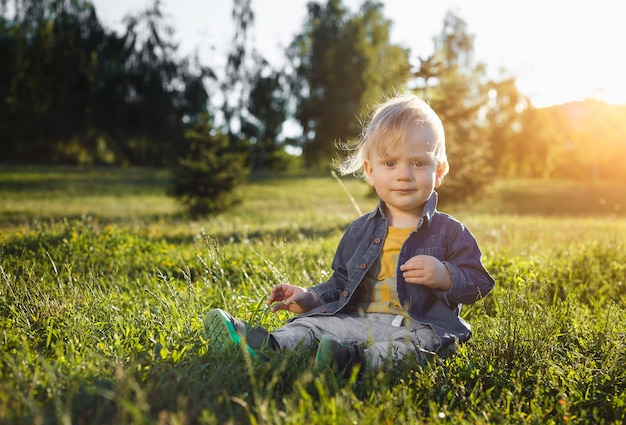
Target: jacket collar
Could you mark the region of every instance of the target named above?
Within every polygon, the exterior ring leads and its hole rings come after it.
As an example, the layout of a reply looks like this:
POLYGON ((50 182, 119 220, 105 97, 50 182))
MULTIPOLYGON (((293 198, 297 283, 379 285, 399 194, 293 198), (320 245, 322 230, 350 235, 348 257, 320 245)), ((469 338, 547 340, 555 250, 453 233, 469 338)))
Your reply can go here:
MULTIPOLYGON (((436 191, 434 191, 430 197, 426 202, 423 209, 422 216, 417 227, 419 227, 422 225, 427 225, 435 214, 438 201, 438 195, 436 191)), ((373 211, 368 214, 368 221, 377 217, 381 217, 385 218, 383 206, 384 202, 380 200, 377 206, 373 211)))

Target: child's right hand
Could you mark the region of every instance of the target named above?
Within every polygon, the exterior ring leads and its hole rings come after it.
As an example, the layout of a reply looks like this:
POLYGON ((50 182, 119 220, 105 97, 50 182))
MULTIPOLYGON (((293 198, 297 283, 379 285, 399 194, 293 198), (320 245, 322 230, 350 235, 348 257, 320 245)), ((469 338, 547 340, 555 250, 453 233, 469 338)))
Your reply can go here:
POLYGON ((285 283, 281 283, 273 287, 267 303, 271 306, 271 311, 275 312, 279 310, 286 310, 298 314, 306 312, 322 304, 321 301, 316 294, 303 288, 285 283))

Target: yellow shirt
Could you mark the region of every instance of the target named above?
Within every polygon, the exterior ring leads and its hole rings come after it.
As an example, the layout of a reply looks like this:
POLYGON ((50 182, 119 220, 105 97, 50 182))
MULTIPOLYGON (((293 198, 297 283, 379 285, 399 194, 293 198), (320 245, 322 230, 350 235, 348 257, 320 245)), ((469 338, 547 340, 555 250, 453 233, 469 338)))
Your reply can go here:
POLYGON ((359 311, 371 313, 403 314, 403 310, 398 298, 396 274, 398 266, 397 262, 402 246, 414 228, 401 228, 387 227, 387 235, 381 253, 375 262, 369 270, 359 286, 355 295, 355 307, 359 311))

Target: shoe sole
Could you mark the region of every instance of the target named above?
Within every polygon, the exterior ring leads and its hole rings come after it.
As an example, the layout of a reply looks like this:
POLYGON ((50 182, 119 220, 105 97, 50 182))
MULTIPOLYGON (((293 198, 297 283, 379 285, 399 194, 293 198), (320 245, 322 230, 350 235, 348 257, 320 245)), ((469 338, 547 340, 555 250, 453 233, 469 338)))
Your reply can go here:
MULTIPOLYGON (((241 337, 235 328, 229 315, 224 311, 220 309, 214 309, 209 312, 205 318, 204 323, 205 337, 218 346, 223 347, 233 344, 240 346, 243 342, 241 337)), ((256 358, 256 353, 254 349, 245 343, 247 349, 252 356, 256 358)))

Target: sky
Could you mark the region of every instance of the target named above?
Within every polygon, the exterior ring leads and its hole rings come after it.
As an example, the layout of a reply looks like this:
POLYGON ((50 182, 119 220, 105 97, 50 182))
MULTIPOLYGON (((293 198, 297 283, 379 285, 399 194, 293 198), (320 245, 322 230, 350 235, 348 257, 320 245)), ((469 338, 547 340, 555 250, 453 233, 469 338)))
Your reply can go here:
MULTIPOLYGON (((485 63, 495 78, 501 68, 516 76, 518 90, 531 99, 534 106, 543 107, 591 97, 615 104, 626 104, 626 59, 623 44, 626 39, 626 27, 620 1, 610 0, 396 0, 380 0, 384 5, 383 13, 392 23, 391 42, 410 48, 412 64, 417 56, 426 57, 433 52, 433 37, 441 31, 446 11, 453 11, 466 22, 468 32, 474 35, 475 60, 485 63)), ((161 0, 166 17, 175 30, 174 39, 179 43, 181 55, 197 53, 204 64, 218 69, 223 66, 233 34, 232 0, 161 0)), ((301 29, 305 20, 307 0, 252 0, 255 22, 251 32, 255 47, 271 64, 278 66, 284 61, 283 50, 301 29)), ((143 10, 152 4, 153 0, 92 0, 100 19, 107 27, 120 30, 123 17, 143 10)), ((363 0, 344 0, 344 4, 353 13, 362 4, 363 0)))

